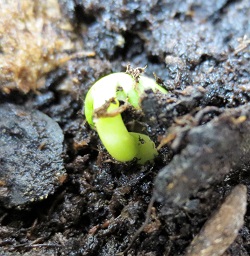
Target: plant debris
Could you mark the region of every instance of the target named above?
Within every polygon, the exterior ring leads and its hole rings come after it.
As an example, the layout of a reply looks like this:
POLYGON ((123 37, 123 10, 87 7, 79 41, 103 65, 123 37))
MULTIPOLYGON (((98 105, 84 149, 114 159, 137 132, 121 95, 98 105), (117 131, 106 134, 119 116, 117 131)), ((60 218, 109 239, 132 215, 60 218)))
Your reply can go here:
POLYGON ((44 76, 64 63, 68 58, 67 50, 73 50, 73 44, 66 32, 61 28, 66 28, 71 31, 71 25, 62 20, 59 6, 57 0, 51 0, 41 3, 38 1, 27 0, 13 1, 3 0, 0 4, 0 42, 1 46, 0 63, 0 90, 10 94, 10 90, 16 88, 27 94, 31 90, 35 91, 44 86, 45 80, 44 76))
POLYGON ((223 255, 226 250, 233 242, 237 236, 240 229, 244 223, 244 216, 246 211, 247 203, 247 190, 246 186, 242 185, 237 185, 232 191, 226 198, 225 200, 219 208, 213 215, 204 225, 202 229, 199 233, 193 240, 187 250, 186 256, 212 256, 210 255, 217 256, 223 255))

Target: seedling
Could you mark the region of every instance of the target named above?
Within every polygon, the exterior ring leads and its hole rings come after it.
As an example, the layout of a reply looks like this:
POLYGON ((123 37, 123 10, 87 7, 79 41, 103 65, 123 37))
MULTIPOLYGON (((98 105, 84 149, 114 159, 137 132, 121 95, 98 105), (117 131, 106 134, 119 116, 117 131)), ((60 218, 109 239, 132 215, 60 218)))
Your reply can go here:
POLYGON ((143 164, 148 161, 152 161, 158 153, 152 140, 147 135, 128 131, 122 119, 121 113, 126 110, 129 105, 140 111, 140 100, 146 90, 150 89, 154 92, 158 91, 165 94, 167 91, 156 83, 153 79, 140 75, 138 76, 121 72, 111 74, 100 79, 91 87, 85 98, 85 113, 86 119, 92 128, 96 130, 103 144, 111 156, 118 161, 123 162, 130 161, 136 158, 139 164, 143 164))

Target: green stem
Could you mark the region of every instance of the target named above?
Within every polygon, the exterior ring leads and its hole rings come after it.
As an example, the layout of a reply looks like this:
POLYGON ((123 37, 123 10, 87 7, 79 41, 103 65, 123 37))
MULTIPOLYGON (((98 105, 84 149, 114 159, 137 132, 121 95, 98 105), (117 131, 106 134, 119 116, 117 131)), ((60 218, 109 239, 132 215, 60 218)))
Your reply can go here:
POLYGON ((119 161, 123 162, 130 161, 137 157, 139 164, 143 164, 147 161, 152 160, 158 153, 153 142, 147 135, 129 132, 126 127, 118 110, 119 106, 119 100, 130 103, 135 109, 140 109, 140 100, 145 90, 152 89, 154 92, 159 91, 162 93, 168 93, 152 79, 142 76, 140 78, 138 83, 136 83, 132 76, 124 73, 114 73, 99 80, 93 85, 87 94, 85 101, 85 114, 87 121, 91 126, 92 128, 96 129, 103 144, 112 157, 119 161), (117 111, 117 114, 108 117, 104 116, 93 117, 96 116, 95 111, 104 107, 111 99, 115 99, 116 103, 110 103, 106 111, 110 113, 117 111))
MULTIPOLYGON (((117 116, 111 117, 106 117, 98 118, 95 122, 95 126, 99 136, 103 144, 112 157, 119 161, 124 162, 133 160, 137 156, 138 148, 134 137, 129 134, 120 114, 115 115, 117 116)), ((108 110, 113 110, 115 104, 111 104, 108 110)))

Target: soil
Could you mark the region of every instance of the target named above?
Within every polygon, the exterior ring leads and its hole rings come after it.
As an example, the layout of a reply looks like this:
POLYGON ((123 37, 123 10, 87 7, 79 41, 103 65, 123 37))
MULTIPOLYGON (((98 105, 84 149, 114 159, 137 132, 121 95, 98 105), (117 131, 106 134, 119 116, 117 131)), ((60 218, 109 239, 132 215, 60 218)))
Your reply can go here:
POLYGON ((22 92, 17 89, 0 90, 0 254, 6 256, 98 255, 102 256, 125 255, 137 256, 197 255, 197 247, 202 255, 250 255, 250 214, 246 204, 249 200, 250 178, 249 156, 250 152, 250 54, 249 50, 250 22, 250 5, 248 0, 234 1, 159 1, 101 1, 59 0, 63 18, 70 22, 73 29, 72 33, 82 44, 86 53, 69 59, 64 65, 58 65, 46 77, 46 82, 36 90, 22 92), (141 103, 142 110, 140 114, 127 111, 122 115, 129 128, 142 127, 157 145, 160 154, 153 163, 139 165, 134 161, 127 163, 120 163, 112 159, 101 143, 96 132, 87 124, 83 114, 84 98, 91 85, 98 79, 113 72, 125 71, 128 64, 134 67, 147 67, 145 72, 169 91, 166 95, 147 92, 141 103), (207 241, 211 244, 210 251, 206 254, 207 241))

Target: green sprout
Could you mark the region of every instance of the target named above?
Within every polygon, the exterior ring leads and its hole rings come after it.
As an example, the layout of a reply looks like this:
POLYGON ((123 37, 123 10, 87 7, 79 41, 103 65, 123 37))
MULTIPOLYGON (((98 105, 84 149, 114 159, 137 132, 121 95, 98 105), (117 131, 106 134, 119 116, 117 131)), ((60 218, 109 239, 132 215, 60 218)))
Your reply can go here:
POLYGON ((100 79, 91 87, 86 96, 85 101, 85 112, 86 120, 92 128, 96 130, 103 144, 111 156, 118 161, 123 162, 132 161, 135 157, 140 165, 145 163, 145 162, 153 160, 158 153, 152 140, 147 135, 128 131, 122 119, 121 114, 129 105, 140 111, 140 100, 146 90, 150 89, 154 92, 168 93, 165 89, 160 86, 152 79, 145 76, 138 76, 138 77, 122 72, 121 72, 108 75, 100 79), (120 102, 125 102, 121 106, 120 102))

